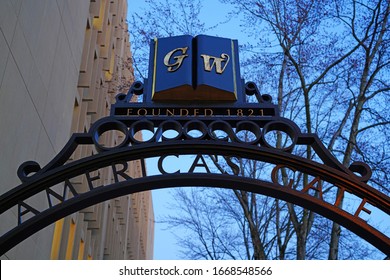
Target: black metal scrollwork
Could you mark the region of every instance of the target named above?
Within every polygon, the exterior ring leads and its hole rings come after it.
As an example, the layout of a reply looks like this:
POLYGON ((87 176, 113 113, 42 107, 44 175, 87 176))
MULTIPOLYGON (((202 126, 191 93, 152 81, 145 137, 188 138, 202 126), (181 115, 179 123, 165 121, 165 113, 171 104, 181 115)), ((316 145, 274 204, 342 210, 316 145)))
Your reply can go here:
MULTIPOLYGON (((198 107, 198 103, 187 107, 180 104, 175 107, 167 106, 159 111, 150 104, 129 103, 133 95, 142 95, 144 86, 141 82, 135 82, 127 94, 119 94, 112 108, 112 114, 95 122, 87 133, 74 134, 59 154, 44 167, 33 161, 27 161, 20 166, 17 173, 23 184, 0 196, 0 215, 16 206, 18 210, 18 214, 16 226, 0 237, 0 255, 4 253, 24 239, 61 217, 98 202, 126 194, 163 187, 184 186, 203 184, 210 186, 236 188, 280 198, 313 210, 343 225, 371 243, 386 254, 390 256, 390 238, 370 226, 356 215, 345 213, 335 205, 310 196, 303 192, 279 184, 275 178, 278 170, 282 168, 299 171, 328 182, 363 199, 363 204, 359 209, 364 209, 364 203, 369 202, 390 216, 390 198, 366 184, 373 174, 367 163, 355 162, 346 168, 328 151, 316 135, 303 133, 295 123, 279 116, 276 106, 271 103, 272 99, 269 95, 261 95, 256 85, 251 82, 245 84, 245 93, 256 97, 258 104, 242 104, 233 114, 228 105, 223 104, 213 107, 198 107), (162 164, 163 158, 172 155, 182 155, 194 154, 199 161, 192 166, 205 166, 203 155, 220 155, 227 159, 227 163, 235 167, 229 157, 238 157, 267 162, 275 165, 272 175, 272 183, 238 176, 237 167, 232 174, 214 174, 207 172, 198 177, 191 167, 189 172, 176 172, 147 177, 145 170, 142 178, 132 178, 124 172, 128 169, 128 161, 139 160, 143 161, 150 157, 160 157, 159 168, 163 170, 162 164), (94 186, 89 171, 104 167, 111 169, 115 179, 115 183, 105 186, 94 186), (69 161, 72 154, 81 145, 92 145, 97 152, 90 157, 69 161), (27 203, 27 199, 42 192, 46 193, 49 206, 45 209, 36 209, 27 203), (69 179, 85 174, 91 190, 84 193, 78 192, 69 179), (119 142, 110 147, 104 145, 100 140, 105 134, 112 131, 122 135, 119 142), (274 132, 284 134, 288 139, 286 147, 279 147, 267 137, 274 132), (295 151, 300 148, 310 147, 320 160, 316 161, 302 157, 295 151), (61 183, 64 187, 61 194, 51 188, 61 183), (141 132, 148 132, 149 138, 139 136, 141 132), (53 196, 62 203, 56 204, 52 201, 53 196), (203 115, 198 115, 200 108, 203 108, 203 115), (33 217, 24 220, 28 213, 33 217), (69 197, 64 193, 71 193, 69 197)), ((212 161, 219 160, 213 156, 212 161)), ((309 185, 307 189, 314 187, 309 185)))

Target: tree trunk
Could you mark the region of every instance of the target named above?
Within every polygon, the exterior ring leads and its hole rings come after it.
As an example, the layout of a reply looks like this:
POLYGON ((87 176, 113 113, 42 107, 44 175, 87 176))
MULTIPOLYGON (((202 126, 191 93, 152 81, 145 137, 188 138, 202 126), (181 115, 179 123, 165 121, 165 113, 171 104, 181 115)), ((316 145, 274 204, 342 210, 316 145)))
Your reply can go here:
POLYGON ((249 205, 248 192, 234 190, 234 192, 239 201, 244 213, 245 218, 248 223, 250 233, 252 241, 253 251, 254 249, 253 255, 253 259, 258 260, 263 260, 267 259, 264 248, 263 244, 260 238, 260 234, 259 229, 255 220, 253 216, 253 212, 250 209, 249 205))

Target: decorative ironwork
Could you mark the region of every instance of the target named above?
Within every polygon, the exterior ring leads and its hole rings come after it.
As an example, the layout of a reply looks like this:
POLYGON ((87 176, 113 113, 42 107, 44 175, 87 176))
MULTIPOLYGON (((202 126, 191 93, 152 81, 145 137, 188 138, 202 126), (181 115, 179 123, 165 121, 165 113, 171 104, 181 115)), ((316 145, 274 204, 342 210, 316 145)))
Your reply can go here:
POLYGON ((348 169, 340 164, 327 150, 316 135, 302 133, 294 122, 279 116, 277 109, 272 103, 269 96, 261 96, 253 83, 246 83, 246 93, 256 95, 258 103, 248 103, 234 109, 234 114, 218 113, 229 108, 223 106, 210 108, 184 105, 167 107, 168 112, 157 114, 152 104, 136 103, 129 103, 133 94, 142 95, 143 83, 135 82, 127 95, 121 94, 117 96, 117 101, 112 107, 112 115, 96 121, 87 133, 75 133, 60 153, 48 164, 41 168, 38 163, 30 161, 23 163, 18 170, 18 176, 23 183, 0 197, 0 214, 14 207, 18 208, 18 217, 14 228, 0 237, 0 255, 4 253, 29 236, 62 217, 89 206, 108 199, 140 191, 179 186, 207 186, 240 189, 279 198, 312 210, 342 225, 369 242, 386 254, 390 256, 390 238, 371 226, 358 215, 363 212, 369 213, 367 205, 374 205, 390 216, 390 198, 366 184, 371 176, 371 169, 363 162, 355 162, 348 169), (235 157, 265 162, 274 164, 268 175, 269 180, 259 180, 240 176, 236 173, 214 173, 204 158, 208 155, 215 155, 227 158, 235 157), (329 182, 337 188, 354 195, 361 199, 358 209, 351 213, 339 207, 339 197, 335 197, 333 203, 324 199, 319 181, 329 182), (290 184, 284 185, 278 181, 277 174, 281 167, 311 175, 314 179, 301 190, 293 189, 290 184), (143 167, 145 159, 157 157, 160 174, 148 176, 143 168, 143 178, 131 178, 126 172, 131 161, 141 160, 143 167), (181 155, 194 155, 195 159, 190 170, 176 170, 170 173, 163 168, 165 158, 172 155, 177 157, 181 155), (281 131, 290 138, 290 146, 278 149, 269 141, 266 136, 270 131, 281 131), (122 141, 113 147, 107 147, 99 143, 99 137, 111 130, 120 131, 124 136, 122 141), (100 168, 111 168, 115 181, 107 185, 95 186, 99 176, 93 173, 100 168), (93 145, 97 153, 87 158, 69 161, 72 154, 81 145, 93 145), (310 146, 318 157, 317 161, 307 159, 293 153, 300 146, 310 146), (39 208, 30 204, 27 199, 39 194, 45 194, 48 204, 39 208), (72 178, 84 175, 88 183, 88 190, 79 191, 72 182, 72 178), (150 131, 150 139, 141 140, 135 135, 144 130, 150 131), (142 109, 145 115, 133 114, 123 114, 126 107, 134 112, 142 109), (196 117, 183 114, 184 110, 198 113, 196 117), (251 111, 260 109, 267 113, 253 115, 251 111), (243 131, 252 136, 248 138, 240 136, 243 131), (174 131, 174 136, 166 135, 166 131, 174 131), (203 172, 195 171, 195 167, 203 167, 203 172))
POLYGON ((146 79, 144 84, 136 81, 126 94, 118 94, 110 115, 95 122, 87 133, 75 133, 56 157, 44 167, 33 161, 27 161, 20 166, 17 172, 22 184, 0 196, 0 215, 18 209, 14 227, 0 237, 0 255, 4 253, 29 236, 59 219, 84 208, 109 199, 146 190, 182 186, 205 186, 238 189, 278 198, 312 210, 338 223, 374 245, 386 255, 390 256, 390 238, 364 220, 360 214, 370 215, 372 206, 390 216, 390 198, 366 184, 371 177, 371 170, 364 162, 354 162, 347 169, 328 151, 316 135, 303 133, 295 123, 280 116, 278 109, 272 102, 271 96, 261 94, 254 82, 244 83, 239 74, 237 41, 207 36, 179 36, 152 41, 151 47, 150 80, 146 79), (250 178, 240 175, 239 166, 233 162, 235 157, 270 164, 261 178, 250 178), (298 171, 309 176, 309 182, 300 189, 294 188, 294 177, 288 177, 284 184, 278 181, 280 170, 298 171), (193 154, 193 162, 187 169, 167 170, 163 164, 168 157, 179 157, 193 154), (116 131, 124 137, 112 147, 103 145, 99 139, 108 131, 116 131), (346 192, 359 199, 359 206, 352 211, 342 207, 341 200, 346 192), (289 144, 282 148, 277 147, 267 136, 275 130, 286 136, 289 144), (96 154, 76 160, 71 158, 76 149, 85 145, 92 146, 96 154), (100 170, 109 168, 114 180, 104 185, 97 185, 100 170), (142 178, 132 178, 127 171, 133 161, 141 162, 142 178), (155 158, 157 174, 146 174, 145 160, 155 158), (44 195, 48 204, 36 206, 29 200, 37 195, 44 195), (315 155, 311 160, 303 157, 296 152, 304 148, 313 150, 315 155), (212 169, 220 157, 225 161, 231 170, 212 169), (87 183, 86 189, 80 189, 73 181, 81 176, 87 183), (324 192, 322 182, 327 182, 334 191, 324 192), (143 139, 136 135, 146 130, 151 136, 143 139), (135 103, 129 102, 137 95, 143 102, 135 103), (194 68, 198 64, 204 67, 194 68))

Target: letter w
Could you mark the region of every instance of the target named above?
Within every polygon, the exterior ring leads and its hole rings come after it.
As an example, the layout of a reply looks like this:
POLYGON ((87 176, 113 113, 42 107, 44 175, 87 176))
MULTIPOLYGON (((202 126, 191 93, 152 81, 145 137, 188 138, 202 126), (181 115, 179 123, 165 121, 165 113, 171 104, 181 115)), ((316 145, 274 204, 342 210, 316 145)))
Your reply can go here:
POLYGON ((230 58, 228 54, 223 53, 220 58, 203 54, 201 55, 200 55, 203 59, 204 63, 204 67, 205 71, 211 72, 215 64, 216 66, 216 73, 221 74, 223 73, 225 69, 229 62, 230 58), (222 68, 222 62, 225 62, 224 66, 222 68), (210 65, 210 60, 212 60, 212 62, 210 65))

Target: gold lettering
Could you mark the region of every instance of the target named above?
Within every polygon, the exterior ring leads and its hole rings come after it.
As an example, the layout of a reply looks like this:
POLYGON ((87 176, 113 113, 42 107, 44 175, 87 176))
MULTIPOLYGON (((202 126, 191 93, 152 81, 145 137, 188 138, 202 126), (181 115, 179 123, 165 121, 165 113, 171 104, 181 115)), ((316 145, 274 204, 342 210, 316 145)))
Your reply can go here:
POLYGON ((139 116, 143 116, 147 115, 147 110, 144 108, 140 108, 142 109, 138 109, 137 114, 139 116), (141 113, 142 111, 143 113, 144 114, 141 113))
POLYGON ((217 75, 218 74, 222 74, 224 71, 229 62, 230 58, 228 54, 223 53, 220 58, 204 54, 200 55, 203 59, 204 63, 204 67, 205 71, 211 72, 215 64, 215 66, 217 75), (224 66, 222 68, 222 62, 225 62, 224 66), (210 64, 210 60, 212 60, 211 66, 210 64))
POLYGON ((180 116, 188 116, 189 115, 189 111, 186 109, 180 109, 180 116))
POLYGON ((130 116, 136 116, 134 115, 143 116, 149 116, 147 115, 155 116, 159 116, 163 115, 168 116, 179 116, 183 117, 190 116, 203 116, 210 117, 215 116, 214 113, 218 115, 235 116, 240 117, 244 117, 263 116, 263 110, 256 110, 249 108, 231 108, 219 109, 215 110, 211 108, 183 108, 148 107, 144 108, 124 108, 125 113, 121 113, 130 116), (259 112, 259 115, 256 114, 259 112))
POLYGON ((157 114, 155 111, 156 109, 153 108, 152 111, 152 115, 155 116, 159 116, 161 112, 161 109, 157 109, 157 114))
POLYGON ((199 113, 199 109, 194 109, 194 116, 197 116, 199 113))
POLYGON ((213 110, 211 109, 205 109, 204 115, 207 116, 213 116, 213 110))
POLYGON ((177 48, 167 53, 164 58, 164 65, 168 67, 168 72, 174 72, 180 68, 183 62, 184 58, 188 57, 188 55, 186 53, 188 49, 188 47, 183 47, 185 48, 177 48), (171 58, 174 54, 175 53, 180 51, 183 54, 175 56, 173 58, 175 62, 174 63, 170 63, 171 58))
POLYGON ((172 111, 169 109, 166 110, 166 115, 169 116, 174 116, 175 115, 175 111, 173 108, 172 111))

